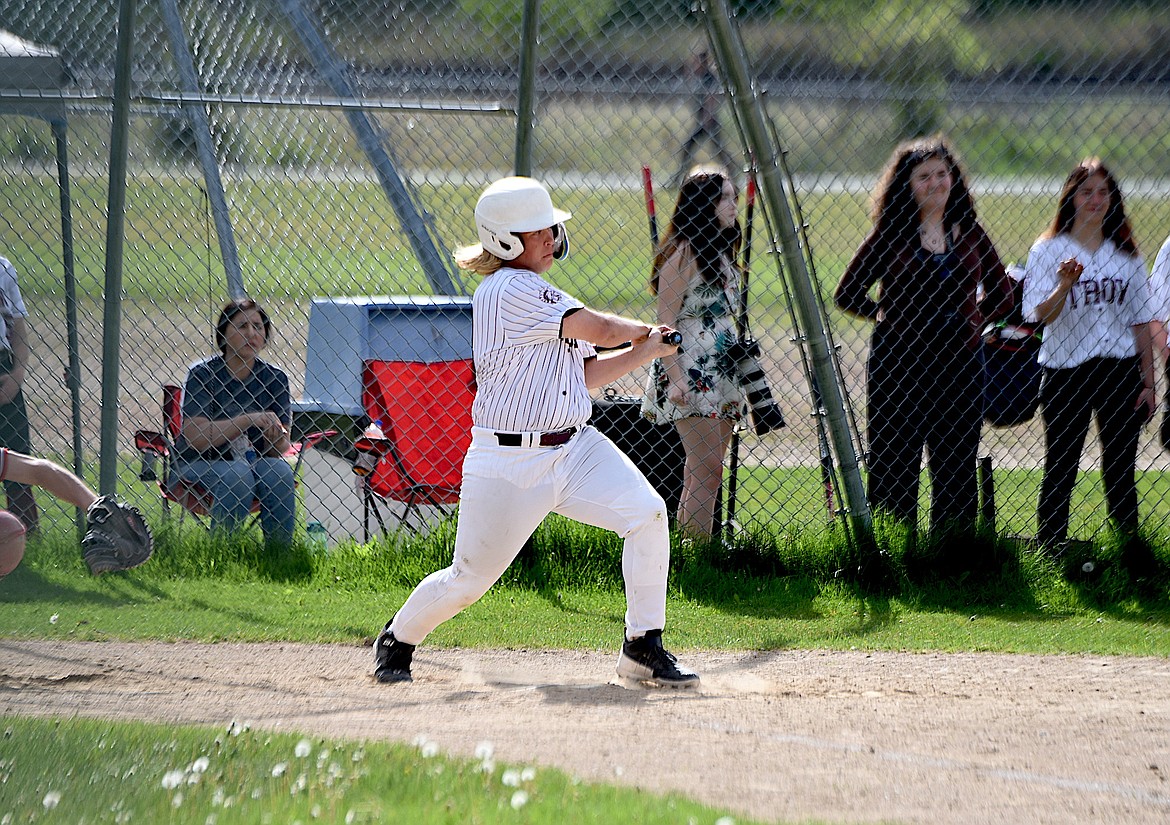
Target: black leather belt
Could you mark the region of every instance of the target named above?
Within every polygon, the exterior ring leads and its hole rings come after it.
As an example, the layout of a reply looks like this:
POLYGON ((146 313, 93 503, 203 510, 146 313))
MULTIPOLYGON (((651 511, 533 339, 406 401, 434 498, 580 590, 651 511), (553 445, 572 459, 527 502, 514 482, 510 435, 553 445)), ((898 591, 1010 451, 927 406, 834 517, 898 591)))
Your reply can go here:
MULTIPOLYGON (((577 427, 571 427, 563 430, 541 433, 538 439, 532 439, 532 446, 548 447, 559 446, 568 443, 577 432, 577 427)), ((496 432, 495 435, 500 446, 513 447, 523 446, 525 442, 525 434, 496 432)))

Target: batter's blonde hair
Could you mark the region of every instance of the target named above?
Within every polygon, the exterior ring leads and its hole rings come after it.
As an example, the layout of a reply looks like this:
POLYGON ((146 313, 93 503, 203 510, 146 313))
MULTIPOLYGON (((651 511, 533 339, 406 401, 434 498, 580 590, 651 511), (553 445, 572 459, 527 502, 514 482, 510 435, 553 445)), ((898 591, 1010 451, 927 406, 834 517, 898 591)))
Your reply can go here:
POLYGON ((504 266, 504 261, 494 254, 486 250, 479 244, 458 248, 453 254, 456 265, 461 269, 471 271, 484 276, 492 274, 504 266))

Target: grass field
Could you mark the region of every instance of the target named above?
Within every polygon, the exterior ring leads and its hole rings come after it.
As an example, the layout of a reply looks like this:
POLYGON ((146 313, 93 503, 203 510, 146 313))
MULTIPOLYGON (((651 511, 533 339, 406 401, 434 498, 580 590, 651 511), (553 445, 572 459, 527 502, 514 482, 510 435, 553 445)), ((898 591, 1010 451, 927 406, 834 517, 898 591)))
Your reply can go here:
POLYGON ((0 816, 11 822, 56 821, 138 821, 184 823, 328 822, 493 823, 559 823, 570 810, 574 822, 732 823, 718 812, 675 795, 662 797, 586 783, 552 769, 496 763, 491 742, 481 743, 478 760, 457 760, 438 755, 436 745, 423 739, 411 745, 344 741, 256 731, 240 723, 225 730, 97 721, 12 718, 3 720, 6 748, 0 767, 4 772, 6 791, 0 799, 0 816))

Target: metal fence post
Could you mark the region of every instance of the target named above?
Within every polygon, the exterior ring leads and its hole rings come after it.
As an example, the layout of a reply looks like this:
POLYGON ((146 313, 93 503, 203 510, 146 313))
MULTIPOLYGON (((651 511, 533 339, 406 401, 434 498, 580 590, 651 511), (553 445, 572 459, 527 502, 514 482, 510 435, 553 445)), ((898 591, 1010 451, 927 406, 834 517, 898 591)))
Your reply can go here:
POLYGON ((864 543, 872 534, 872 519, 846 414, 842 387, 834 366, 815 291, 803 256, 795 224, 786 199, 783 176, 775 160, 780 149, 774 145, 766 125, 761 103, 749 75, 747 58, 732 34, 731 12, 728 0, 705 1, 701 4, 709 22, 714 41, 713 45, 733 94, 732 102, 743 125, 749 151, 761 162, 758 171, 760 193, 769 212, 777 220, 785 271, 788 275, 797 314, 810 351, 814 374, 822 395, 829 432, 843 480, 851 530, 855 539, 864 543))
POLYGON ((119 10, 113 116, 110 148, 103 329, 102 392, 99 487, 102 494, 114 494, 117 488, 119 384, 122 283, 129 131, 129 115, 136 0, 120 0, 119 10))
POLYGON ((520 75, 519 81, 515 154, 515 175, 532 176, 532 136, 534 131, 536 56, 536 49, 539 31, 539 16, 540 0, 525 0, 521 29, 520 75))

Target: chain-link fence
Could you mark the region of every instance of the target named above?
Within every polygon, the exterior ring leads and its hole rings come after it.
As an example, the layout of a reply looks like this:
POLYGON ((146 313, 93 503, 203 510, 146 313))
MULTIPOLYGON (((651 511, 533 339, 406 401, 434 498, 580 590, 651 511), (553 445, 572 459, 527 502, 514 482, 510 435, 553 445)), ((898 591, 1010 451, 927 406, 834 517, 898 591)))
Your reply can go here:
MULTIPOLYGON (((183 383, 191 363, 217 352, 213 329, 222 304, 244 292, 261 302, 273 321, 265 357, 290 379, 294 435, 323 428, 340 429, 303 458, 298 521, 322 521, 332 536, 361 535, 367 509, 354 482, 352 441, 375 413, 419 418, 450 441, 469 396, 452 366, 471 357, 467 298, 480 280, 452 266, 450 249, 476 241, 471 212, 484 185, 519 168, 547 183, 558 206, 571 211, 572 255, 554 266, 549 279, 595 308, 653 322, 661 309, 649 286, 653 256, 642 167, 649 168, 661 234, 667 233, 685 171, 694 163, 725 163, 740 197, 739 220, 751 249, 745 313, 763 374, 787 426, 761 434, 745 423, 727 454, 716 515, 748 528, 799 536, 819 536, 847 505, 844 462, 815 398, 810 340, 827 332, 844 416, 863 479, 873 483, 866 371, 874 324, 836 309, 832 293, 873 227, 869 212, 883 166, 901 140, 942 131, 960 156, 979 219, 1002 262, 1024 264, 1034 241, 1054 220, 1064 178, 1084 156, 1099 155, 1118 179, 1139 251, 1149 265, 1170 228, 1167 200, 1170 14, 1160 2, 1085 3, 1024 0, 866 3, 838 0, 794 4, 749 0, 736 3, 734 47, 750 71, 752 100, 734 87, 706 5, 667 0, 508 4, 439 0, 394 4, 307 0, 166 0, 135 4, 128 76, 117 63, 119 4, 89 0, 0 0, 0 26, 7 30, 0 83, 0 174, 5 196, 0 251, 16 267, 32 344, 24 387, 34 451, 72 464, 75 445, 87 478, 94 482, 102 427, 103 331, 119 341, 117 440, 120 491, 148 503, 159 490, 139 480, 134 432, 163 427, 162 386, 183 383), (129 79, 124 224, 106 214, 121 181, 111 146, 118 78, 129 79), (781 172, 785 195, 748 214, 743 198, 752 166, 781 172), (111 333, 105 290, 113 226, 120 226, 120 329, 111 333), (750 158, 743 111, 759 100, 776 156, 750 158), (400 387, 369 382, 416 361, 431 365, 407 377, 430 388, 399 408, 400 387), (794 269, 806 272, 827 323, 818 331, 801 319, 794 269), (799 249, 792 249, 777 202, 794 222, 799 249), (445 398, 428 379, 457 388, 445 398)), ((1039 414, 1013 427, 983 426, 977 452, 993 470, 996 525, 1001 532, 1033 535, 1047 447, 1039 414)), ((672 500, 678 498, 683 459, 674 427, 652 428, 637 415, 648 377, 644 368, 611 385, 596 414, 672 500)), ((955 385, 923 389, 914 342, 900 341, 886 369, 893 382, 886 409, 928 408, 923 421, 889 437, 922 440, 970 412, 955 385)), ((1071 503, 1070 536, 1092 539, 1108 522, 1094 426, 1083 450, 1071 503)), ((1166 527, 1167 463, 1154 425, 1140 431, 1136 467, 1141 521, 1155 531, 1166 527)), ((925 460, 916 498, 913 474, 875 503, 929 517, 931 479, 925 460)), ((939 236, 927 247, 945 256, 958 241, 939 236)), ((920 462, 923 444, 911 443, 900 452, 920 462)), ((951 443, 944 436, 929 456, 939 462, 951 443)))

